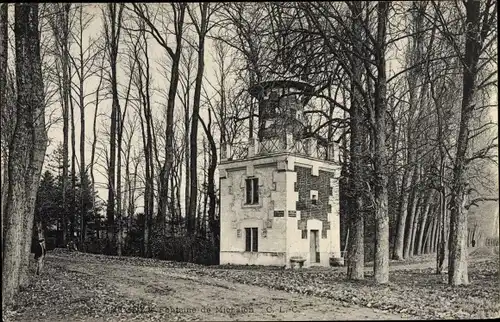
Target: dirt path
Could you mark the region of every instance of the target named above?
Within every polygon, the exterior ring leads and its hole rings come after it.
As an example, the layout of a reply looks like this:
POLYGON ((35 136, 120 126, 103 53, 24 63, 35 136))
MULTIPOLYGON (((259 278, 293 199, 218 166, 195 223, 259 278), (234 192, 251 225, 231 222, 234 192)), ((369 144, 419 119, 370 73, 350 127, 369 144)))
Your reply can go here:
POLYGON ((208 277, 199 277, 182 268, 168 268, 134 266, 126 264, 108 264, 85 262, 51 255, 58 263, 67 266, 67 270, 92 275, 114 285, 121 294, 132 299, 142 299, 154 302, 156 306, 179 311, 181 315, 190 320, 218 321, 277 320, 348 320, 401 319, 401 316, 362 307, 346 306, 339 302, 322 298, 289 293, 250 285, 238 284, 208 277))

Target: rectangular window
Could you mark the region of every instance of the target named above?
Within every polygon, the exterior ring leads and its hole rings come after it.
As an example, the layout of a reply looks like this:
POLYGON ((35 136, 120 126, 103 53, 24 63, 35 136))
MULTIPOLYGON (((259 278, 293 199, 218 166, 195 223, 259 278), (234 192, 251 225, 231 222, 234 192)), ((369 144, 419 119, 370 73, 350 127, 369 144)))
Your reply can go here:
POLYGON ((248 178, 250 179, 246 179, 246 204, 258 204, 259 200, 258 189, 258 178, 248 178))
POLYGON ((317 201, 318 199, 316 194, 312 194, 311 199, 311 204, 313 205, 317 205, 317 201))
POLYGON ((245 251, 250 252, 258 252, 258 228, 245 228, 245 236, 246 240, 245 251))

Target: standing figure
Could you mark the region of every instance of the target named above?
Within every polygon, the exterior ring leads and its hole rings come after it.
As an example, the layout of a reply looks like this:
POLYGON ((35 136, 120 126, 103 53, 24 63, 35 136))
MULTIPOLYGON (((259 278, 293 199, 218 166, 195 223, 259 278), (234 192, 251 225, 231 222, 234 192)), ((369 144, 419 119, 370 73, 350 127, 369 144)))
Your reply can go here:
POLYGON ((37 264, 36 275, 40 275, 43 268, 44 261, 46 253, 46 245, 41 221, 37 221, 36 224, 35 236, 33 237, 31 249, 31 253, 34 253, 37 264))

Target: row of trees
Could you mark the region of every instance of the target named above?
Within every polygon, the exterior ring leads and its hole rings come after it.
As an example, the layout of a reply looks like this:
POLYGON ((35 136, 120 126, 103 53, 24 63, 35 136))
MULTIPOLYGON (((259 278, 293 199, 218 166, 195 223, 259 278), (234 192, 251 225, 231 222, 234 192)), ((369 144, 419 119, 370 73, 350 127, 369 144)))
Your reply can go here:
POLYGON ((389 279, 389 258, 400 259, 436 249, 438 272, 442 269, 446 251, 449 247, 450 284, 468 284, 466 266, 467 208, 492 199, 487 162, 497 162, 497 141, 493 123, 487 118, 491 100, 491 88, 497 83, 496 40, 496 1, 466 1, 273 3, 69 4, 15 4, 14 29, 9 31, 8 6, 2 3, 1 40, 2 164, 6 164, 2 184, 3 263, 7 274, 3 288, 8 302, 25 279, 29 239, 34 215, 35 198, 47 144, 49 126, 62 123, 62 144, 60 149, 60 227, 63 243, 77 235, 82 246, 88 239, 89 223, 100 217, 96 193, 102 176, 106 180, 104 253, 122 255, 128 235, 140 233, 141 255, 196 261, 217 261, 219 232, 217 164, 224 147, 256 137, 258 108, 246 89, 264 80, 280 78, 300 79, 314 85, 314 97, 306 107, 307 121, 313 133, 340 144, 339 161, 342 165, 341 212, 348 240, 348 276, 352 279, 364 278, 365 253, 373 255, 376 282, 385 284, 389 279), (135 219, 142 212, 140 224, 135 219))

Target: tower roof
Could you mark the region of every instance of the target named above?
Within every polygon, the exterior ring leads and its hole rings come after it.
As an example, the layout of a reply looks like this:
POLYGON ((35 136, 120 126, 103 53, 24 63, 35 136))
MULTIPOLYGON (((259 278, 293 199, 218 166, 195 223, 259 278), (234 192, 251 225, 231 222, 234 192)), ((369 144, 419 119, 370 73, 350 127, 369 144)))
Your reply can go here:
POLYGON ((292 80, 286 80, 280 79, 282 80, 270 80, 261 82, 249 88, 249 92, 253 97, 258 97, 258 94, 265 90, 273 88, 295 88, 301 91, 305 94, 310 94, 314 91, 314 86, 302 81, 292 80))

